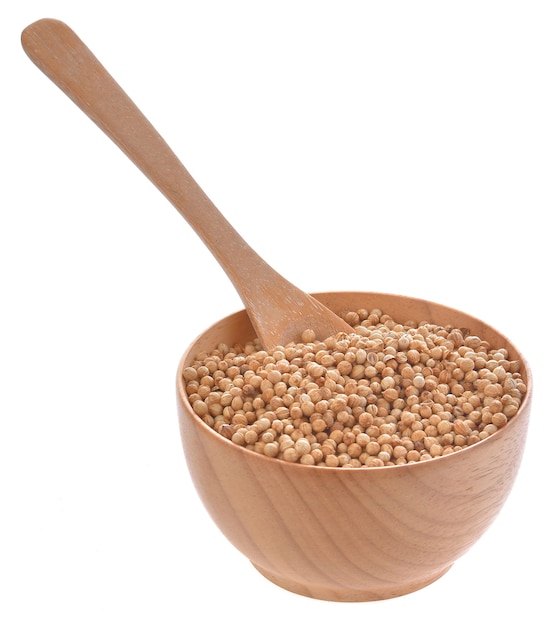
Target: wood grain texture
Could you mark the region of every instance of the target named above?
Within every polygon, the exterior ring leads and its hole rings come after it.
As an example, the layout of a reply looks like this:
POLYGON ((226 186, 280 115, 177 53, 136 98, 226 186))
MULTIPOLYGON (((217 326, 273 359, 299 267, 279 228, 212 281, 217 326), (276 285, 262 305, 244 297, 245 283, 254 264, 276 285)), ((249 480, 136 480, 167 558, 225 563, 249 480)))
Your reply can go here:
POLYGON ((186 352, 178 368, 177 391, 181 437, 190 474, 203 503, 224 535, 273 583, 299 594, 332 601, 366 601, 384 599, 412 592, 436 580, 480 538, 498 514, 513 485, 521 461, 529 418, 532 385, 530 369, 512 343, 490 326, 462 312, 421 300, 382 294, 360 293, 314 294, 339 314, 347 309, 379 307, 399 321, 422 320, 465 327, 495 345, 508 347, 512 358, 523 359, 528 391, 519 412, 504 428, 482 442, 448 456, 411 465, 377 468, 342 469, 291 464, 246 450, 221 437, 194 415, 185 396, 181 369, 201 350, 210 349, 220 342, 231 343, 251 339, 254 332, 244 311, 218 322, 197 338, 186 352))
POLYGON ((271 347, 297 339, 306 328, 313 328, 320 337, 351 329, 339 317, 277 273, 248 245, 214 205, 153 126, 89 49, 69 27, 59 20, 44 19, 31 24, 22 32, 22 46, 32 61, 125 153, 175 207, 191 226, 219 262, 238 292, 249 314, 257 334, 265 346, 271 347))

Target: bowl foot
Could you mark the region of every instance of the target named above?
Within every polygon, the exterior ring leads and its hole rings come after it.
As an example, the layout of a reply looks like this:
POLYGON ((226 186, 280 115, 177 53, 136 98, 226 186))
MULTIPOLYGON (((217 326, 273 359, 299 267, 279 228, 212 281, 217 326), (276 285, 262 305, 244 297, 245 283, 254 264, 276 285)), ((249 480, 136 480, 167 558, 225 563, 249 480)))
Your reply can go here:
POLYGON ((281 588, 296 594, 320 600, 340 602, 364 602, 386 600, 411 593, 427 586, 439 579, 450 569, 451 565, 424 580, 398 585, 391 585, 387 584, 380 587, 368 589, 360 589, 339 587, 335 588, 324 586, 315 586, 288 579, 283 578, 260 567, 253 562, 253 566, 267 579, 281 588))

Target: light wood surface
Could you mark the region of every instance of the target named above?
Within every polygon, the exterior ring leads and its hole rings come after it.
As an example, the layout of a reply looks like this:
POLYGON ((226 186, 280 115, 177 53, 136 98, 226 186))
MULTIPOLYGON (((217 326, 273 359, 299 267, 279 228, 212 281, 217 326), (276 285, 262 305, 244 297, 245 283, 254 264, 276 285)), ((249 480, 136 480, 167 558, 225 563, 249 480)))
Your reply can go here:
MULTIPOLYGON (((178 407, 184 451, 192 479, 205 506, 221 531, 269 580, 295 593, 331 601, 364 601, 384 599, 412 592, 438 579, 479 539, 500 511, 512 487, 521 462, 529 419, 532 386, 530 370, 515 346, 492 327, 464 313, 426 301, 383 294, 357 293, 330 293, 315 296, 338 313, 347 309, 379 307, 399 321, 423 320, 469 328, 472 333, 509 350, 511 358, 521 358, 528 391, 517 415, 500 431, 478 444, 447 456, 410 465, 348 469, 303 466, 269 458, 237 446, 210 429, 193 412, 183 391, 182 368, 201 350, 211 350, 219 342, 233 343, 250 339, 254 332, 244 311, 218 322, 192 342, 179 365, 177 381, 178 407)), ((203 541, 204 529, 198 529, 199 540, 203 541)))
POLYGON ((31 60, 100 127, 154 184, 190 224, 216 258, 236 288, 250 316, 255 329, 264 346, 270 348, 299 338, 302 331, 310 327, 321 337, 350 329, 339 317, 278 274, 245 242, 199 186, 156 130, 88 48, 68 26, 59 20, 43 19, 28 26, 22 33, 22 45, 31 60))

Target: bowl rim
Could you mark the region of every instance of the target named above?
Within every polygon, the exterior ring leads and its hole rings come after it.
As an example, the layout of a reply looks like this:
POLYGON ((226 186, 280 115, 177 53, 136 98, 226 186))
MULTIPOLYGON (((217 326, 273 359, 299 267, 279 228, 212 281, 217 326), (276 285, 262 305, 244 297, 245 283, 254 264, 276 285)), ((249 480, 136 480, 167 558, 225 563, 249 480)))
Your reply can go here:
POLYGON ((532 400, 533 388, 533 379, 531 367, 523 354, 509 338, 490 324, 464 311, 437 302, 411 296, 381 292, 353 291, 331 291, 314 293, 310 295, 317 296, 332 294, 341 295, 345 293, 360 294, 376 294, 387 297, 405 298, 431 305, 445 308, 450 312, 454 312, 471 317, 479 321, 487 328, 504 338, 516 353, 523 366, 523 376, 526 387, 526 393, 520 405, 517 413, 504 426, 494 433, 476 443, 446 455, 404 464, 374 467, 369 466, 351 467, 331 467, 323 465, 307 465, 267 456, 236 444, 218 433, 195 414, 187 398, 182 372, 185 366, 186 357, 193 347, 213 326, 237 315, 246 313, 246 309, 240 309, 215 321, 204 330, 196 335, 181 356, 177 369, 176 380, 177 399, 181 402, 187 416, 196 427, 222 445, 226 446, 262 463, 280 464, 284 467, 295 468, 301 468, 294 471, 328 471, 332 472, 349 471, 357 472, 374 471, 403 471, 422 466, 430 466, 434 463, 448 462, 449 459, 457 458, 491 442, 495 442, 502 438, 514 423, 521 419, 528 420, 532 400))

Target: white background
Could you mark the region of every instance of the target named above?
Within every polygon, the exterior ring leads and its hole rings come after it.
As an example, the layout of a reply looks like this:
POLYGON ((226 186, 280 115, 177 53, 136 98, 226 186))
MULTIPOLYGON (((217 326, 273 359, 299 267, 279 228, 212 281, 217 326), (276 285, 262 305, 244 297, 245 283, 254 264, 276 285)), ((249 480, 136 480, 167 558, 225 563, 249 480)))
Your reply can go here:
POLYGON ((177 625, 235 620, 245 624, 467 623, 554 622, 557 574, 557 349, 556 309, 559 112, 559 10, 553 1, 387 2, 160 0, 153 2, 29 0, 11 5, 0 21, 2 184, 0 190, 0 623, 4 625, 177 625), (193 490, 182 454, 175 408, 174 377, 179 358, 193 337, 222 316, 241 308, 240 300, 212 256, 181 217, 121 153, 23 54, 19 33, 28 24, 47 15, 70 23, 146 113, 228 219, 267 261, 302 289, 386 291, 422 297, 463 309, 497 327, 514 341, 533 366, 535 392, 530 433, 517 483, 499 517, 482 539, 439 582, 411 595, 378 603, 336 604, 300 597, 279 589, 260 576, 215 528, 193 490))

